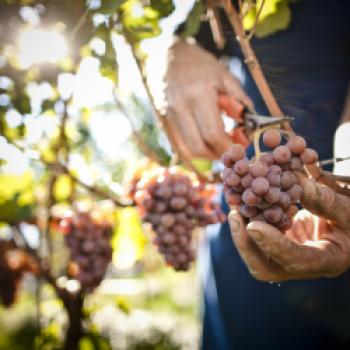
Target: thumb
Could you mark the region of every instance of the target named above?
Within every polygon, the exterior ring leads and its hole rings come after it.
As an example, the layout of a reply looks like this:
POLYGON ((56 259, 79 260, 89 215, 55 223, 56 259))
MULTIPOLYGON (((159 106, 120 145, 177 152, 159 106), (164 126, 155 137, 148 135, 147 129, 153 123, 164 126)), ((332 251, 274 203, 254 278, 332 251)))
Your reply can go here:
POLYGON ((312 179, 299 176, 300 183, 304 190, 304 195, 302 201, 304 207, 313 213, 326 219, 332 221, 339 226, 344 228, 348 228, 348 224, 350 217, 350 198, 337 193, 327 186, 318 184, 312 179))

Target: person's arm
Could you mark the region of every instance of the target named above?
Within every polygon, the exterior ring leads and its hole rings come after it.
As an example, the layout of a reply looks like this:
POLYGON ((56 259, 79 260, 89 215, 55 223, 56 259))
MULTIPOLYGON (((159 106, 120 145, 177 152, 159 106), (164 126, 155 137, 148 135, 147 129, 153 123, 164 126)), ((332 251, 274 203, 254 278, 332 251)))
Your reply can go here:
POLYGON ((199 157, 211 159, 218 159, 232 143, 224 130, 224 126, 218 103, 218 94, 222 93, 234 96, 247 106, 252 107, 252 102, 243 90, 239 82, 225 67, 217 58, 205 50, 194 44, 178 39, 170 49, 167 70, 164 79, 165 84, 166 116, 174 132, 187 149, 187 153, 194 157, 199 157))

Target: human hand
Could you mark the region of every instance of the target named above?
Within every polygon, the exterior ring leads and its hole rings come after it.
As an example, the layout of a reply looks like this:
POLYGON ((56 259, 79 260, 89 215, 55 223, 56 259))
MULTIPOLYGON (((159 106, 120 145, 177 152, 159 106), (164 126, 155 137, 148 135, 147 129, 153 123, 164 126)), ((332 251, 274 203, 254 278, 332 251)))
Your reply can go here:
POLYGON ((218 94, 223 93, 229 95, 233 95, 245 105, 251 108, 253 104, 243 90, 238 80, 232 76, 222 63, 209 53, 195 45, 189 44, 183 41, 179 41, 171 47, 167 72, 165 76, 166 87, 165 92, 165 97, 167 101, 167 114, 168 121, 179 142, 183 145, 188 156, 215 159, 219 158, 222 154, 230 146, 231 142, 224 130, 224 126, 218 103, 218 94))
POLYGON ((278 281, 302 279, 310 279, 324 277, 334 277, 346 271, 350 266, 350 198, 336 193, 328 187, 317 184, 312 179, 300 178, 305 193, 302 203, 310 212, 304 210, 299 212, 295 218, 292 229, 283 234, 273 226, 263 222, 251 222, 246 226, 240 214, 236 211, 231 211, 229 218, 232 236, 238 250, 253 277, 262 281, 278 281))

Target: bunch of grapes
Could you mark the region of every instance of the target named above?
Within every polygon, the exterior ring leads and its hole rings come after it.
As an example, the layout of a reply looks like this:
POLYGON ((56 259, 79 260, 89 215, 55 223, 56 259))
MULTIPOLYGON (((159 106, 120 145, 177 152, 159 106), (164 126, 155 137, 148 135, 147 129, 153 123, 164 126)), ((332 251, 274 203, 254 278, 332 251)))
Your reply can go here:
POLYGON ((165 261, 177 271, 183 271, 188 270, 190 264, 195 258, 192 243, 192 233, 195 228, 224 221, 225 217, 217 203, 212 203, 211 198, 214 193, 212 188, 197 183, 188 176, 184 174, 179 173, 176 168, 168 169, 160 168, 139 183, 139 189, 136 194, 135 200, 141 211, 143 221, 150 223, 155 234, 154 242, 158 247, 159 252, 164 256, 165 261))
POLYGON ((224 191, 227 202, 231 205, 240 206, 240 213, 251 221, 265 221, 273 225, 283 232, 292 227, 292 220, 298 209, 296 205, 302 198, 303 192, 295 172, 302 169, 304 164, 314 164, 318 159, 318 155, 313 149, 307 148, 306 142, 301 136, 290 136, 285 144, 281 144, 282 140, 281 133, 276 129, 270 129, 263 134, 263 143, 272 150, 272 152, 262 153, 258 159, 247 160, 244 147, 236 143, 221 157, 225 167, 222 175, 224 183, 224 191))
POLYGON ((20 283, 24 274, 28 272, 36 273, 38 269, 34 260, 24 251, 16 248, 9 242, 4 240, 0 240, 0 299, 2 304, 7 307, 11 306, 15 302, 20 283))
POLYGON ((62 231, 66 232, 65 241, 70 252, 71 260, 68 267, 68 273, 70 277, 74 278, 80 282, 83 291, 90 292, 101 283, 112 257, 112 249, 110 245, 110 240, 112 231, 109 223, 95 220, 89 213, 81 212, 77 212, 71 215, 67 215, 61 219, 59 224, 62 231))

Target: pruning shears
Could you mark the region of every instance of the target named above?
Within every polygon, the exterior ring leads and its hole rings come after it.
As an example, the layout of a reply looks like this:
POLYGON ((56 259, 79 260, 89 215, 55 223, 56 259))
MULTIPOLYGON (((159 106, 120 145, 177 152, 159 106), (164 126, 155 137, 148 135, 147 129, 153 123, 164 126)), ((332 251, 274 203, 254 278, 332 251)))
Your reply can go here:
POLYGON ((260 128, 268 126, 279 125, 283 122, 293 120, 293 118, 286 116, 276 117, 266 116, 260 115, 255 112, 250 110, 237 99, 231 95, 219 94, 218 101, 219 106, 225 114, 229 117, 234 119, 237 124, 232 130, 229 134, 231 138, 234 143, 238 143, 246 147, 250 144, 250 137, 253 132, 260 128))

